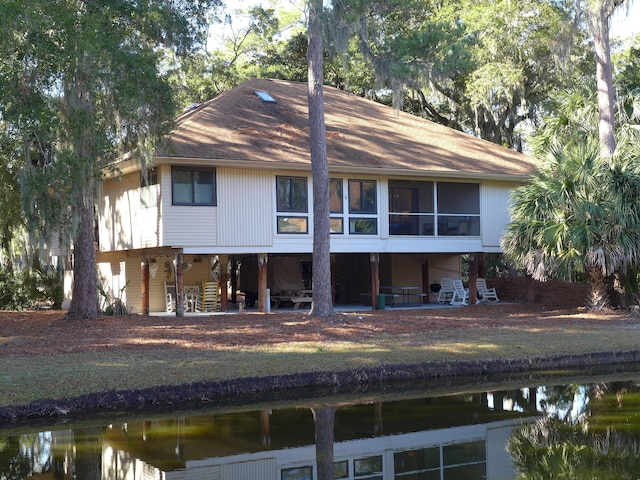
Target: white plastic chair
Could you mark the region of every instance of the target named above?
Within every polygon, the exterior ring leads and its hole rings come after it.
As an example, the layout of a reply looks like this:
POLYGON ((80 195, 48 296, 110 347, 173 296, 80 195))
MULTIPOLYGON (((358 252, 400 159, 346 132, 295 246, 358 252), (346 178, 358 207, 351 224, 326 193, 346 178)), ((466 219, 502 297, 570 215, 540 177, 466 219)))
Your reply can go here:
POLYGON ((170 293, 166 293, 166 310, 167 312, 171 312, 175 311, 175 302, 172 294, 170 293))
POLYGON ((184 303, 185 311, 199 312, 202 300, 201 299, 200 291, 200 287, 196 285, 197 286, 184 286, 184 303))
POLYGON ((498 296, 495 288, 488 288, 486 283, 486 279, 482 278, 477 278, 476 283, 477 291, 480 297, 480 302, 499 302, 498 296))
POLYGON ((468 293, 469 295, 468 289, 465 289, 461 279, 453 279, 453 286, 454 292, 450 302, 451 305, 468 305, 468 293))
POLYGON ((201 310, 206 312, 213 311, 217 311, 219 307, 218 282, 216 281, 209 281, 203 283, 203 289, 201 310))

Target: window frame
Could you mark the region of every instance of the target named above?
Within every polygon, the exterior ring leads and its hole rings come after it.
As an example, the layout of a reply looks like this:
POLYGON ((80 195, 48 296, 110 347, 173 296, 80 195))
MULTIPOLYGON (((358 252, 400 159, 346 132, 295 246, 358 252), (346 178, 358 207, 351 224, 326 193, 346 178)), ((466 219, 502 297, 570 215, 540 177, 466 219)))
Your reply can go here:
POLYGON ((352 178, 347 178, 347 184, 348 214, 347 221, 348 231, 349 235, 370 235, 375 236, 379 234, 379 217, 378 180, 374 179, 352 178), (373 209, 371 210, 362 207, 365 198, 363 185, 371 184, 373 188, 373 209), (353 206, 352 185, 359 184, 359 208, 354 210, 353 206), (373 228, 369 231, 357 231, 358 226, 370 224, 373 228))
POLYGON ((309 207, 310 194, 309 189, 309 178, 306 176, 290 175, 275 175, 275 195, 276 223, 275 227, 278 235, 302 235, 309 234, 310 230, 309 207), (304 188, 296 190, 299 192, 304 192, 304 208, 293 208, 294 203, 292 196, 294 191, 291 187, 293 181, 304 181, 304 188), (281 224, 289 219, 300 220, 304 220, 304 229, 297 231, 287 231, 282 229, 281 224), (288 191, 289 191, 288 205, 281 205, 279 195, 280 181, 289 181, 288 191))
POLYGON ((217 180, 216 169, 213 167, 194 167, 172 166, 171 173, 172 201, 172 206, 217 206, 217 190, 216 186, 217 180), (210 173, 212 176, 211 182, 212 192, 211 202, 196 202, 196 185, 194 173, 198 172, 210 173), (175 193, 176 189, 176 185, 175 176, 177 172, 189 172, 191 177, 191 202, 185 202, 177 201, 175 193))
POLYGON ((299 214, 303 213, 308 214, 309 210, 309 203, 308 178, 303 176, 285 175, 276 175, 276 211, 279 213, 288 213, 299 214), (293 181, 302 180, 304 183, 304 188, 298 191, 304 192, 304 208, 295 208, 293 205, 293 200, 294 190, 291 186, 293 181), (288 200, 289 204, 289 208, 281 208, 279 192, 279 182, 282 180, 289 180, 289 196, 288 200))
POLYGON ((330 178, 329 182, 330 184, 330 231, 331 235, 340 235, 345 233, 344 228, 345 221, 344 216, 344 178, 330 178), (339 200, 339 208, 333 210, 331 206, 332 201, 339 200), (335 192, 335 199, 331 198, 335 192), (334 184, 336 188, 333 188, 334 184))

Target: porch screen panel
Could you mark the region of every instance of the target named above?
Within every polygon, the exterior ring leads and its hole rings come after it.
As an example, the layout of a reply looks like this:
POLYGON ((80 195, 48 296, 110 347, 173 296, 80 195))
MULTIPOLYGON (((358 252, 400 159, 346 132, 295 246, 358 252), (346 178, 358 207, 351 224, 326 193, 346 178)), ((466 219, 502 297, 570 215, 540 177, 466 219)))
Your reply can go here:
POLYGON ((437 235, 442 236, 480 236, 480 186, 476 183, 437 182, 437 235))
POLYGON ((434 182, 395 180, 389 180, 389 235, 434 235, 434 182))

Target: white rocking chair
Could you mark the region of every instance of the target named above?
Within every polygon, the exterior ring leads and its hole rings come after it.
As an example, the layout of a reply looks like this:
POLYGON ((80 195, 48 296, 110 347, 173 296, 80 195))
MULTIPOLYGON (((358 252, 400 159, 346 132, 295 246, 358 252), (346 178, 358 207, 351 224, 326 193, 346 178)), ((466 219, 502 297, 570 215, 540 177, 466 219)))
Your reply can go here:
POLYGON ((477 278, 476 283, 477 291, 481 302, 500 302, 495 288, 488 288, 486 283, 486 279, 482 278, 477 278))
POLYGON ((465 289, 461 279, 453 279, 453 286, 454 292, 450 302, 451 305, 468 305, 468 297, 469 293, 468 289, 465 289))

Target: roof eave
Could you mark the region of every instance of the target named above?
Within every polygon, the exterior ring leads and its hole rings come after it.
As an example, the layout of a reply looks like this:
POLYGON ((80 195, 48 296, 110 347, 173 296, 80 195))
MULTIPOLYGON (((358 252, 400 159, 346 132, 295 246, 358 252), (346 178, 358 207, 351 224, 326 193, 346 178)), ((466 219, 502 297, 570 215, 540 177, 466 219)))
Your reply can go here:
MULTIPOLYGON (((531 174, 515 174, 488 172, 449 171, 394 169, 375 167, 337 166, 330 166, 329 170, 333 173, 355 173, 376 176, 403 176, 407 177, 458 178, 472 180, 491 180, 513 182, 524 182, 531 178, 531 174)), ((206 163, 217 167, 238 168, 260 170, 311 172, 311 165, 307 162, 294 163, 282 162, 266 163, 262 161, 252 161, 237 159, 212 159, 181 157, 156 157, 155 164, 187 165, 194 165, 206 163)))

